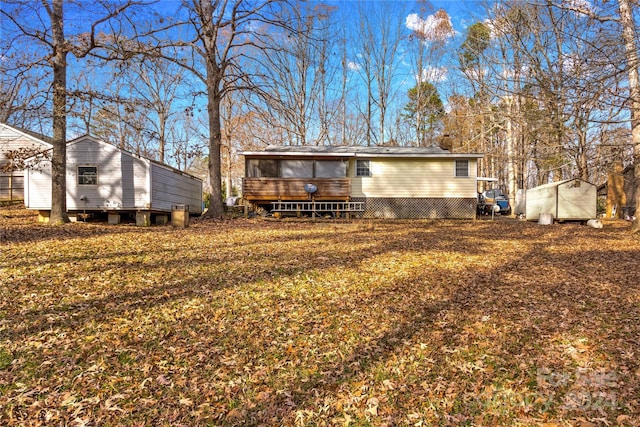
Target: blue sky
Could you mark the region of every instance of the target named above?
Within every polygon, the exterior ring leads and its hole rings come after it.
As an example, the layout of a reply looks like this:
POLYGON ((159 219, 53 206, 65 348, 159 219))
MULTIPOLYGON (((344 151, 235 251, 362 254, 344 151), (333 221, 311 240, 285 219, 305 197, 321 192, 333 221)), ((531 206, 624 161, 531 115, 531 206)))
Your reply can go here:
MULTIPOLYGON (((376 12, 384 11, 383 17, 368 16, 370 24, 375 25, 375 19, 383 19, 389 22, 399 23, 403 36, 407 36, 412 32, 406 25, 407 15, 418 14, 414 19, 427 21, 430 15, 441 9, 445 10, 451 19, 456 35, 450 42, 449 56, 454 53, 465 33, 466 28, 482 16, 482 3, 474 1, 467 2, 457 1, 437 1, 426 3, 411 1, 385 1, 329 0, 324 2, 312 1, 306 3, 309 8, 322 3, 337 7, 333 18, 336 20, 336 28, 343 28, 347 30, 355 30, 360 20, 360 10, 373 8, 376 12)), ((399 50, 397 75, 393 86, 392 110, 401 110, 407 101, 406 92, 415 85, 418 72, 409 63, 408 59, 412 46, 406 45, 399 50)), ((86 24, 104 13, 102 8, 86 0, 67 4, 66 13, 66 34, 72 34, 77 31, 87 31, 86 24)), ((181 11, 181 0, 161 0, 151 6, 136 9, 134 19, 143 23, 151 23, 150 18, 144 15, 155 10, 166 16, 176 16, 181 11)), ((31 19, 35 27, 39 26, 38 20, 48 24, 48 17, 38 2, 33 4, 31 19)), ((350 79, 354 93, 361 93, 362 87, 357 70, 351 70, 350 79)), ((70 77, 76 72, 86 73, 87 67, 77 67, 78 62, 71 54, 68 59, 70 66, 70 77)), ((352 38, 349 47, 349 61, 356 62, 360 53, 352 38)), ((449 83, 443 80, 438 87, 444 100, 451 89, 449 83)), ((446 60, 451 60, 451 56, 447 58, 435 58, 432 64, 446 70, 446 60)), ((103 79, 102 73, 92 69, 91 75, 87 82, 96 82, 103 79)), ((70 87, 77 83, 70 79, 70 87)), ((198 103, 204 102, 205 98, 201 98, 198 103)), ((2 7, 8 7, 6 3, 2 7)), ((109 73, 109 69, 103 72, 109 73)))

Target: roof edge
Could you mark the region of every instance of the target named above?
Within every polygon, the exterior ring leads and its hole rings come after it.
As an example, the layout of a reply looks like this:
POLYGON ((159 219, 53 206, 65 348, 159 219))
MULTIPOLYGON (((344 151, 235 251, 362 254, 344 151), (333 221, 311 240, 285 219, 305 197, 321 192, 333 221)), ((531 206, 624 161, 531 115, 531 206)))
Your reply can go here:
MULTIPOLYGON (((88 134, 86 134, 75 138, 67 142, 67 148, 72 145, 74 145, 85 140, 89 140, 92 142, 108 146, 109 147, 120 152, 138 159, 150 162, 173 172, 204 182, 201 178, 184 171, 178 169, 174 167, 149 158, 145 156, 139 155, 111 144, 88 134)), ((52 150, 53 146, 40 152, 39 154, 52 150)), ((30 159, 36 156, 31 156, 30 159)))
POLYGON ((473 153, 452 153, 448 152, 438 153, 412 153, 404 152, 392 153, 344 152, 308 151, 242 151, 237 154, 247 157, 328 157, 333 158, 337 157, 381 158, 483 158, 485 154, 473 153))
POLYGON ((0 121, 0 125, 10 129, 19 134, 28 138, 29 139, 45 145, 50 146, 47 148, 53 148, 52 139, 44 135, 39 134, 25 129, 20 128, 1 122, 0 121))

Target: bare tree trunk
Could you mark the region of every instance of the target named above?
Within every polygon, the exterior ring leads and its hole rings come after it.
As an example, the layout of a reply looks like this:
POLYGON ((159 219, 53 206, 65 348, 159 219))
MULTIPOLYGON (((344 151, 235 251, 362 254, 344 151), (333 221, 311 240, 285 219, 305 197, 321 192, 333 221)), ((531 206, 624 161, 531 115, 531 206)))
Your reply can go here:
POLYGON ((342 49, 342 80, 341 93, 342 101, 341 134, 341 145, 349 145, 346 140, 347 118, 347 91, 348 71, 349 73, 348 64, 346 42, 346 34, 342 40, 343 44, 341 47, 342 49))
POLYGON ((166 129, 167 119, 166 115, 163 111, 159 116, 159 133, 158 144, 159 142, 158 150, 159 160, 161 163, 165 163, 165 157, 166 135, 166 129))
POLYGON ((50 14, 54 46, 53 69, 53 144, 52 167, 52 187, 50 223, 54 225, 70 222, 66 210, 66 85, 67 49, 64 37, 63 18, 63 0, 53 0, 52 8, 47 8, 50 14))
MULTIPOLYGON (((511 96, 507 96, 507 107, 508 115, 506 123, 506 132, 507 170, 508 199, 511 206, 515 206, 516 182, 515 159, 515 138, 516 140, 515 130, 513 124, 514 120, 513 118, 514 98, 511 96)), ((514 211, 516 210, 512 210, 512 216, 514 211)))
POLYGON ((219 218, 224 215, 224 211, 221 190, 221 117, 220 113, 221 95, 218 86, 220 80, 214 70, 209 70, 207 77, 208 107, 209 127, 209 173, 212 189, 220 189, 219 191, 214 191, 211 195, 210 204, 206 216, 208 217, 219 218))
POLYGON ((209 130, 209 157, 208 162, 210 182, 212 190, 209 207, 206 216, 210 218, 221 218, 224 214, 222 195, 221 168, 221 104, 222 96, 221 87, 225 73, 224 64, 216 63, 217 49, 217 34, 219 30, 214 23, 215 14, 214 6, 210 0, 199 0, 196 9, 200 10, 201 16, 203 40, 204 47, 207 54, 205 58, 206 64, 206 83, 208 102, 207 106, 209 130))
MULTIPOLYGON (((636 188, 640 187, 640 80, 639 69, 640 67, 637 41, 635 37, 635 31, 632 13, 632 3, 628 0, 618 0, 620 14, 620 18, 623 29, 623 38, 625 45, 629 78, 629 84, 631 100, 631 118, 632 138, 634 161, 634 177, 636 184, 636 188)), ((636 190, 636 198, 635 202, 636 208, 636 218, 632 228, 632 232, 638 232, 640 229, 640 191, 636 190)))
POLYGON ((232 168, 233 164, 232 159, 232 150, 231 139, 230 135, 227 139, 227 154, 226 177, 226 197, 232 197, 233 194, 232 168))

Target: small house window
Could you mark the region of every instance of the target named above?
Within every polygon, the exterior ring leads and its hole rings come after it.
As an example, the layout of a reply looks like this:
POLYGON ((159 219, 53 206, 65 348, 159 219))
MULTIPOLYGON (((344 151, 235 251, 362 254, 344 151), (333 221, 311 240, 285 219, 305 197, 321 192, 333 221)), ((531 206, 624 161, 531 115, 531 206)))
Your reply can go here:
POLYGON ((77 175, 78 177, 78 185, 97 185, 98 175, 97 166, 79 166, 77 175))
POLYGON ((469 161, 467 160, 456 160, 455 163, 455 176, 458 177, 469 177, 469 161))
POLYGON ((371 173, 370 160, 356 160, 356 176, 359 177, 368 177, 373 175, 371 173))

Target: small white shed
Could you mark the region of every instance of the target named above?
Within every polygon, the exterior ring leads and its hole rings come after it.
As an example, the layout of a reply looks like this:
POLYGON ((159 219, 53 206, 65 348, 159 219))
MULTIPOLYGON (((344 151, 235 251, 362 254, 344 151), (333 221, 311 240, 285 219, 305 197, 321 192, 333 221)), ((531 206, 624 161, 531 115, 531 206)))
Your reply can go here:
POLYGON ((535 221, 539 220, 540 214, 551 214, 555 220, 561 221, 582 220, 587 220, 596 218, 597 214, 597 186, 588 182, 577 178, 568 180, 546 184, 530 189, 526 190, 526 219, 535 221))
MULTIPOLYGON (((200 179, 166 165, 131 153, 89 136, 83 136, 68 143, 66 180, 67 190, 67 211, 72 212, 132 212, 169 213, 175 205, 187 205, 190 213, 199 215, 202 211, 202 183, 200 179)), ((30 209, 45 211, 51 211, 51 161, 40 161, 38 165, 27 170, 25 174, 25 206, 30 209)))

